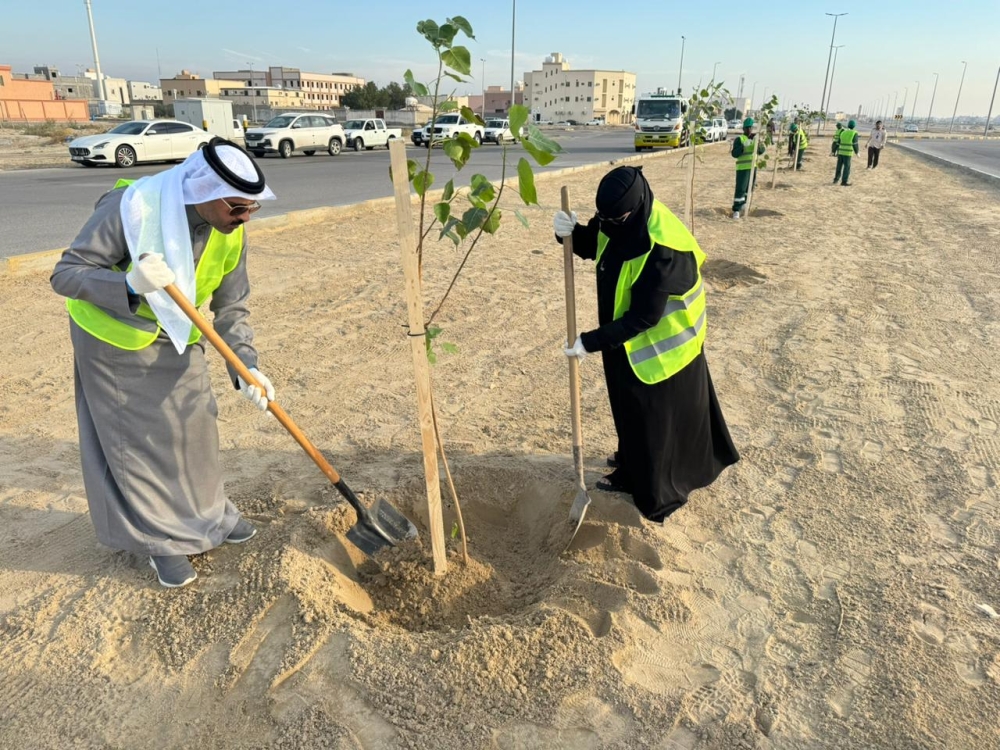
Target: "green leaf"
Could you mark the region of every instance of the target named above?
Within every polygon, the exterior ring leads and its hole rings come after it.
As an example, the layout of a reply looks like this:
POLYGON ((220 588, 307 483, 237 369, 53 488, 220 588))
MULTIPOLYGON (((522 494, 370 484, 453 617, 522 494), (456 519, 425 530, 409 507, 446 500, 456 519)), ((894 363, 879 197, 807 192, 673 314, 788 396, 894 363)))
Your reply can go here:
POLYGON ((471 231, 478 228, 483 224, 487 217, 488 211, 483 208, 478 207, 474 207, 467 210, 462 217, 462 223, 467 232, 471 231))
POLYGON ((404 80, 416 96, 427 96, 428 92, 427 87, 423 84, 415 81, 411 70, 407 69, 404 75, 404 80))
POLYGON ((513 105, 510 109, 508 118, 511 132, 518 138, 522 128, 526 123, 529 116, 529 112, 528 108, 522 105, 513 105))
POLYGON ((470 153, 466 146, 457 139, 449 139, 444 141, 442 147, 445 153, 452 161, 455 165, 457 169, 461 169, 467 161, 470 153))
POLYGON ((519 183, 519 191, 523 200, 526 205, 538 204, 537 194, 534 181, 534 175, 528 160, 522 157, 518 162, 517 168, 519 183))
POLYGON ((469 230, 463 222, 457 222, 454 228, 454 232, 459 236, 460 240, 464 240, 469 234, 469 230))
POLYGON ((450 203, 446 202, 440 202, 435 204, 433 208, 434 214, 437 219, 441 224, 445 224, 448 220, 450 216, 450 203))
POLYGON ((484 232, 491 234, 495 234, 500 225, 502 212, 498 209, 494 209, 489 215, 483 225, 484 232))
POLYGON ((443 190, 443 194, 442 198, 446 201, 450 201, 454 194, 454 180, 450 179, 446 184, 443 190))
POLYGON ((516 208, 514 212, 517 219, 521 222, 524 227, 528 228, 529 224, 528 219, 518 210, 516 208))
POLYGON ((562 148, 558 143, 547 136, 536 126, 529 124, 529 132, 531 141, 538 149, 551 154, 562 153, 562 148))
POLYGON ((480 125, 485 125, 484 121, 482 120, 480 116, 467 106, 463 106, 461 109, 461 114, 465 120, 476 123, 480 125))
POLYGON ((545 166, 552 162, 556 157, 552 154, 542 150, 535 146, 532 142, 525 138, 521 143, 523 148, 529 152, 539 166, 545 166))
POLYGON ((452 112, 458 109, 458 103, 454 100, 451 99, 440 102, 438 106, 438 113, 452 112))
POLYGON ((466 83, 468 79, 462 78, 462 77, 448 71, 443 71, 443 75, 444 75, 458 82, 462 83, 466 83))
POLYGON ((457 346, 453 343, 447 342, 442 342, 442 350, 449 354, 457 354, 459 350, 457 346))
POLYGON ((457 140, 458 140, 468 147, 469 150, 481 147, 472 136, 465 132, 460 132, 457 136, 457 140))
POLYGON ((411 183, 419 169, 419 165, 417 161, 412 159, 408 159, 407 162, 408 175, 408 179, 411 183))
POLYGON ((426 334, 429 340, 432 340, 441 334, 443 330, 440 327, 432 325, 426 329, 426 334))
POLYGON ((427 190, 430 188, 434 181, 434 176, 432 173, 425 171, 420 171, 414 176, 413 181, 414 188, 418 195, 424 196, 427 190))
POLYGON ((456 520, 453 524, 451 531, 451 536, 452 540, 457 539, 459 532, 459 526, 456 520))
POLYGON ((458 32, 458 28, 447 22, 439 27, 438 39, 443 46, 451 47, 454 39, 458 32))
POLYGON ((492 201, 495 196, 495 189, 491 182, 482 174, 474 174, 470 182, 471 189, 470 198, 478 199, 475 205, 478 205, 478 201, 482 201, 487 202, 492 201))
POLYGON ((436 22, 430 19, 428 19, 417 23, 417 31, 421 34, 437 48, 439 45, 438 40, 439 28, 436 22))
POLYGON ((469 50, 462 46, 455 46, 447 50, 444 50, 441 54, 441 58, 445 65, 462 74, 467 75, 471 75, 471 56, 469 50))
POLYGON ((475 39, 471 25, 463 16, 455 16, 455 17, 447 19, 448 23, 458 28, 468 37, 472 39, 475 39))
POLYGON ((433 350, 428 346, 427 353, 427 359, 431 365, 437 365, 437 357, 433 350))

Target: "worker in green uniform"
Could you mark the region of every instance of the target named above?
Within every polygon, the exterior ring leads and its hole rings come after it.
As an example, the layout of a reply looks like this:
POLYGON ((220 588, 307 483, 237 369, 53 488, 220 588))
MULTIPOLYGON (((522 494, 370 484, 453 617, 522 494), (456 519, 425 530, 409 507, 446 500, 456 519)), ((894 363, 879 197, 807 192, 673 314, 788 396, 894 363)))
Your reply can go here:
POLYGON ((809 143, 807 135, 804 128, 800 128, 797 123, 790 124, 790 155, 795 157, 796 145, 798 150, 796 162, 794 166, 794 170, 801 170, 805 152, 809 143))
POLYGON ((835 158, 838 154, 839 144, 839 137, 844 128, 843 124, 837 121, 836 126, 836 130, 831 143, 830 155, 835 158))
MULTIPOLYGON (((732 219, 739 219, 745 204, 750 186, 750 177, 753 172, 754 154, 753 144, 754 136, 752 131, 755 121, 751 118, 746 118, 743 123, 743 133, 735 138, 731 151, 731 156, 736 159, 736 180, 732 219)), ((762 154, 766 152, 766 145, 762 139, 758 139, 757 153, 762 154)))
POLYGON ((859 153, 859 135, 856 129, 856 122, 850 119, 846 129, 842 130, 837 136, 838 149, 837 154, 837 165, 833 184, 840 180, 843 187, 851 184, 849 180, 851 167, 852 156, 859 153))

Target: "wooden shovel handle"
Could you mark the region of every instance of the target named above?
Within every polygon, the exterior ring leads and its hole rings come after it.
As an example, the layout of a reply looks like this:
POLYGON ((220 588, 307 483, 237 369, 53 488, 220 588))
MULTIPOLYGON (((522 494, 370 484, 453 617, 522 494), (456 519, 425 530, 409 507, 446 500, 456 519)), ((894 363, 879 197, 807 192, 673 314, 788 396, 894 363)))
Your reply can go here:
MULTIPOLYGON (((574 461, 581 487, 584 487, 584 477, 582 439, 582 428, 579 363, 579 359, 572 355, 569 359, 570 392, 573 448, 574 461)), ((573 346, 577 338, 573 249, 572 235, 563 238, 567 336, 568 346, 573 346)), ((561 210, 571 216, 568 187, 561 188, 561 210)))
MULTIPOLYGON (((241 360, 196 308, 174 284, 168 284, 164 290, 245 382, 264 390, 241 360)), ((274 401, 268 401, 268 409, 303 449, 333 484, 341 485, 341 478, 337 471, 331 466, 297 426, 288 414, 274 401)))

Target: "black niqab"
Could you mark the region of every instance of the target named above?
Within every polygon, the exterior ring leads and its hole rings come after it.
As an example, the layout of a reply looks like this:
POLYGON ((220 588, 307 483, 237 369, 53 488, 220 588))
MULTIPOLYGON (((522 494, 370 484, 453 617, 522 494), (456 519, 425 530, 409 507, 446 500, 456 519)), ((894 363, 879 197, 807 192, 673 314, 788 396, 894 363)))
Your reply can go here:
POLYGON ((615 169, 605 175, 598 187, 596 198, 596 206, 599 217, 616 218, 631 212, 627 220, 620 225, 601 220, 600 229, 610 240, 606 251, 624 260, 629 260, 649 252, 651 245, 648 229, 648 222, 652 211, 654 196, 648 183, 639 167, 624 166, 615 169))

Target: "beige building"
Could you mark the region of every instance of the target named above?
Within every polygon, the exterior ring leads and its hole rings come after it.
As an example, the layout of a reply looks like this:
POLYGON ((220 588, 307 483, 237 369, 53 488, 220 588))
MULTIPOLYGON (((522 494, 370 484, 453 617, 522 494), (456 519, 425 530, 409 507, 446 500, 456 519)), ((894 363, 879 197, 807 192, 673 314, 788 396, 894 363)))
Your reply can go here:
POLYGON ((221 88, 220 93, 220 98, 231 100, 234 104, 247 105, 277 110, 284 109, 301 109, 305 107, 300 92, 264 86, 249 87, 241 86, 234 88, 221 88))
POLYGON ((302 107, 324 110, 341 106, 341 97, 348 92, 365 85, 366 80, 347 73, 328 74, 305 72, 297 68, 275 66, 260 70, 217 71, 213 73, 214 78, 242 81, 245 86, 267 87, 295 92, 300 98, 302 107))
MULTIPOLYGON (((484 113, 486 117, 501 115, 506 116, 511 106, 511 91, 500 86, 489 86, 483 94, 468 96, 468 106, 477 113, 484 113)), ((524 104, 524 83, 515 81, 514 104, 524 104)))
POLYGON ((530 111, 534 120, 559 122, 571 119, 582 122, 600 118, 610 124, 631 123, 636 91, 636 74, 624 71, 588 70, 573 70, 560 53, 552 53, 543 63, 542 69, 526 73, 524 77, 530 111))
POLYGON ((205 79, 187 70, 183 70, 173 78, 159 80, 164 104, 171 104, 177 98, 221 98, 221 90, 225 88, 230 90, 245 87, 245 82, 238 80, 227 80, 205 79))

